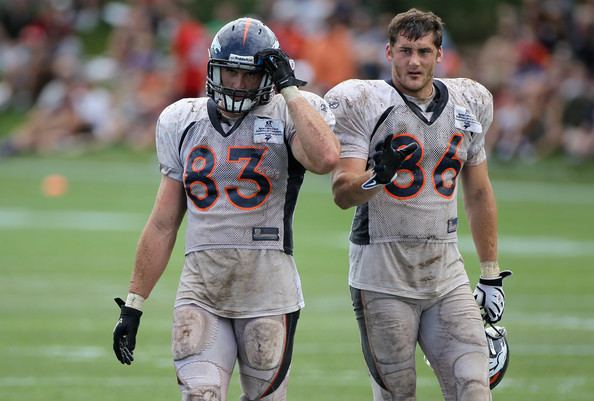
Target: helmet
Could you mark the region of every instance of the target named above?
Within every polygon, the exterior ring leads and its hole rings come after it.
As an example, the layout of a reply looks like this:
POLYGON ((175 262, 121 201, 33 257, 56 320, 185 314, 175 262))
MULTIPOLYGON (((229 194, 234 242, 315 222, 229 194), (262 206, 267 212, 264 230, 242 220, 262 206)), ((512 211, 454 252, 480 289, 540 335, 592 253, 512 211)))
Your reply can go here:
POLYGON ((264 71, 263 65, 257 65, 254 57, 259 51, 269 48, 279 48, 279 43, 273 32, 259 20, 251 18, 239 18, 224 25, 216 34, 209 49, 209 57, 207 79, 207 95, 215 101, 218 107, 226 111, 234 113, 246 112, 256 105, 268 103, 272 95, 273 87, 271 76, 264 71), (251 71, 263 71, 262 80, 258 88, 246 90, 229 88, 224 86, 221 79, 221 67, 240 69, 251 71))
POLYGON ((486 327, 485 331, 487 339, 489 354, 489 383, 491 389, 495 388, 501 381, 507 369, 509 361, 509 349, 506 337, 507 333, 504 327, 490 325, 490 327, 486 327))

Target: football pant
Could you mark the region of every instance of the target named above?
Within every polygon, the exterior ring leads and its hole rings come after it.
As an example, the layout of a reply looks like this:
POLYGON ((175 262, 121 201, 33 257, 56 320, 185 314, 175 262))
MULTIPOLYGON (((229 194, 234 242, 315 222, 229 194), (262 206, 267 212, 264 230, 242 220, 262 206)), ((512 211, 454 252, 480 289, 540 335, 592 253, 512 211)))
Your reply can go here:
POLYGON ((352 300, 360 331, 363 352, 372 380, 374 401, 408 401, 416 399, 416 362, 415 353, 417 341, 430 362, 438 379, 445 401, 491 401, 488 376, 488 364, 489 358, 483 324, 478 308, 468 285, 463 285, 438 299, 418 300, 351 288, 352 300))
POLYGON ((284 401, 286 397, 287 383, 292 354, 293 340, 299 311, 284 315, 237 319, 223 318, 213 314, 198 306, 190 304, 175 308, 172 347, 175 368, 183 401, 196 401, 207 400, 226 401, 228 388, 235 362, 239 364, 240 380, 243 392, 242 401, 260 400, 273 401, 284 401))

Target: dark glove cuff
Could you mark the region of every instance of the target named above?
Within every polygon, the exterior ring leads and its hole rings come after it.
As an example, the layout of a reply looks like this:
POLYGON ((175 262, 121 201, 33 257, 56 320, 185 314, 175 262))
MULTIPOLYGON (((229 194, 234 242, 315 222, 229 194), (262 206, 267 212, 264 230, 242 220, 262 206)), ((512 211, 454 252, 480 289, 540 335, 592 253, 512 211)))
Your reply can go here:
POLYGON ((120 315, 124 317, 130 317, 140 319, 141 316, 143 312, 137 309, 126 306, 125 307, 125 303, 121 298, 117 297, 119 298, 114 298, 114 300, 120 309, 121 311, 120 315))
POLYGON ((479 279, 479 283, 486 285, 493 286, 500 286, 500 288, 503 284, 503 279, 507 277, 512 275, 512 271, 506 270, 500 272, 498 277, 494 278, 481 278, 479 279))
POLYGON ((138 319, 142 316, 143 312, 137 309, 131 307, 127 307, 125 305, 121 307, 121 316, 131 317, 134 318, 138 319))

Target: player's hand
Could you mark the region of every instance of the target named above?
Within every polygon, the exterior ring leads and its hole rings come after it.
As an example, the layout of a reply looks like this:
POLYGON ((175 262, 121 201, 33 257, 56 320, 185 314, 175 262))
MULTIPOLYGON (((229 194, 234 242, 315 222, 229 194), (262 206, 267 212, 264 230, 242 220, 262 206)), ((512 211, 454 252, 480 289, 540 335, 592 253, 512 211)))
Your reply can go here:
POLYGON ((413 153, 418 147, 417 143, 411 143, 399 149, 395 149, 392 144, 394 135, 390 135, 376 145, 375 151, 372 157, 375 163, 373 170, 373 176, 362 185, 362 189, 370 189, 380 185, 384 185, 389 183, 395 178, 397 171, 407 157, 413 153))
POLYGON ((123 364, 130 365, 133 360, 133 352, 135 348, 136 336, 140 322, 142 311, 137 309, 125 306, 125 302, 120 298, 115 298, 114 300, 120 308, 120 316, 113 332, 113 349, 117 359, 123 364))
POLYGON ((501 320, 504 311, 505 303, 505 295, 503 289, 503 279, 513 273, 507 270, 500 272, 498 277, 489 279, 481 278, 474 291, 474 296, 477 303, 481 309, 482 316, 485 322, 494 324, 501 320))
POLYGON ((270 74, 276 89, 279 93, 284 88, 291 86, 303 86, 307 84, 307 82, 295 78, 294 71, 294 67, 292 61, 281 49, 273 49, 271 48, 260 51, 256 55, 255 63, 259 65, 263 65, 264 69, 270 74))

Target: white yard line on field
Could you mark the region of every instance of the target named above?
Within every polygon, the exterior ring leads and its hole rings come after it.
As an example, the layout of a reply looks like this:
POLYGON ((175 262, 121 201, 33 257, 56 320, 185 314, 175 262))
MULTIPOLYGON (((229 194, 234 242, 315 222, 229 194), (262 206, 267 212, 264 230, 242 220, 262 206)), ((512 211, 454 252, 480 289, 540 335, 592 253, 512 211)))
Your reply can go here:
MULTIPOLYGON (((42 230, 54 229, 59 230, 104 231, 125 231, 136 232, 141 230, 148 216, 142 213, 122 212, 87 211, 46 211, 21 208, 0 208, 0 231, 19 229, 42 230)), ((507 236, 499 238, 499 245, 501 253, 520 255, 575 256, 594 255, 594 240, 574 240, 549 236, 507 236)), ((320 246, 330 246, 347 249, 348 243, 348 233, 337 233, 331 244, 325 231, 318 236, 313 233, 309 233, 305 241, 313 241, 320 246)), ((474 246, 472 240, 469 236, 460 236, 460 251, 465 252, 474 252, 474 246)))
POLYGON ((142 228, 147 217, 145 214, 124 212, 80 211, 46 211, 16 208, 0 208, 0 230, 23 229, 39 229, 80 230, 103 231, 137 231, 142 228))

